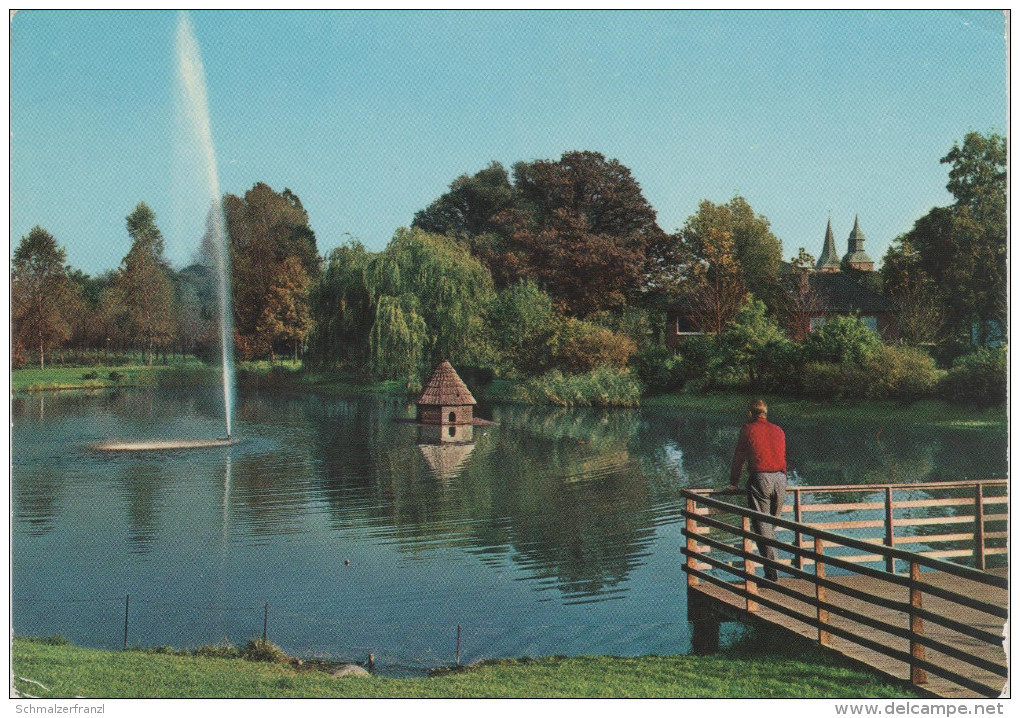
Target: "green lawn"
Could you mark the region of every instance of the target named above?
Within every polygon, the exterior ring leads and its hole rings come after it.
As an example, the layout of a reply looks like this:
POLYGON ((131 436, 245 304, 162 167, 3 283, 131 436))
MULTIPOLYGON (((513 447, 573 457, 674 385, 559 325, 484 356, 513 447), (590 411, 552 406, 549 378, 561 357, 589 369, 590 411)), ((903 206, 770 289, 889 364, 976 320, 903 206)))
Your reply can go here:
POLYGON ((279 663, 258 663, 240 659, 151 654, 138 651, 104 651, 65 645, 52 645, 42 640, 15 638, 13 644, 12 663, 15 689, 39 697, 134 698, 255 698, 340 697, 361 698, 568 697, 753 698, 906 698, 918 696, 911 688, 847 666, 839 658, 818 648, 754 650, 740 649, 708 657, 676 656, 627 658, 589 657, 503 660, 427 678, 333 678, 323 671, 279 663))

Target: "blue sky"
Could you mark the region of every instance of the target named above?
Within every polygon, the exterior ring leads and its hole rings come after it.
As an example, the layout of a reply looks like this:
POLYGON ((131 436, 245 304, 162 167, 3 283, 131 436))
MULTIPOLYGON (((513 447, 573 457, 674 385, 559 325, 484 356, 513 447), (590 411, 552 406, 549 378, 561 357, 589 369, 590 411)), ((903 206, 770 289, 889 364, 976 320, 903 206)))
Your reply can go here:
MULTIPOLYGON (((949 204, 946 169, 938 160, 969 131, 1007 132, 1006 47, 1002 14, 996 11, 446 12, 422 11, 312 12, 202 11, 190 13, 204 63, 221 190, 240 195, 259 181, 300 195, 323 253, 354 236, 376 251, 461 174, 477 172, 494 159, 508 167, 520 160, 553 159, 570 150, 595 150, 628 165, 668 232, 682 226, 703 198, 722 204, 738 193, 770 220, 788 260, 802 246, 819 255, 829 214, 841 251, 858 213, 869 253, 878 262, 892 239, 934 206, 949 204)), ((21 11, 11 21, 11 246, 37 224, 53 233, 72 265, 92 274, 117 267, 129 246, 124 219, 140 200, 151 205, 167 241, 167 257, 179 268, 192 259, 204 227, 204 208, 174 116, 176 12, 21 11)))

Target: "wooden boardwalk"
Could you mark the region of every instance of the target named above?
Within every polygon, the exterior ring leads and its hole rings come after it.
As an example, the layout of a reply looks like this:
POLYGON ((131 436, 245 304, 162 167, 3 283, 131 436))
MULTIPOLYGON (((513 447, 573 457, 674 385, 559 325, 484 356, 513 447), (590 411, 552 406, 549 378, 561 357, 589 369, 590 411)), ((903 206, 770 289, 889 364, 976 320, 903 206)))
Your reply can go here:
MULTIPOLYGON (((762 581, 758 587, 758 610, 754 613, 748 613, 742 596, 715 584, 703 583, 688 588, 689 594, 696 593, 716 604, 714 608, 727 618, 744 622, 761 621, 814 641, 818 639, 818 630, 808 623, 769 606, 769 602, 777 602, 809 619, 816 616, 816 607, 770 588, 762 581)), ((851 659, 895 678, 910 682, 911 672, 909 664, 836 635, 839 629, 881 644, 894 651, 910 655, 910 641, 906 638, 891 636, 882 631, 872 630, 829 609, 833 634, 828 647, 851 659)), ((925 636, 949 644, 975 657, 1005 668, 1008 663, 1004 645, 995 646, 971 637, 961 636, 934 623, 925 626, 925 636)), ((924 607, 933 613, 947 616, 977 629, 999 635, 1003 634, 1005 621, 943 599, 930 598, 924 607)), ((875 606, 830 590, 828 596, 832 606, 871 616, 884 624, 908 626, 910 618, 906 612, 875 606)), ((988 687, 988 694, 1002 693, 1006 688, 1006 680, 951 657, 927 650, 926 660, 942 664, 955 673, 988 687)), ((843 584, 892 601, 903 601, 903 593, 887 583, 860 576, 832 577, 833 582, 843 584)), ((927 683, 919 684, 918 688, 936 697, 947 698, 972 698, 979 695, 941 676, 928 673, 927 683)), ((1008 590, 983 586, 975 589, 975 598, 1007 608, 1008 590)), ((781 577, 778 583, 786 589, 811 600, 815 595, 815 588, 811 581, 781 577)), ((948 589, 961 580, 948 574, 926 573, 923 580, 930 585, 948 589)), ((1005 569, 991 572, 1005 576, 1005 569)))
POLYGON ((949 698, 994 697, 1007 692, 1008 568, 985 570, 989 555, 1006 556, 1008 511, 1005 479, 937 484, 885 485, 878 487, 799 487, 794 490, 794 521, 771 517, 734 504, 733 497, 710 491, 684 491, 688 616, 695 626, 695 651, 712 651, 718 644, 718 623, 725 619, 764 625, 809 639, 889 676, 908 681, 931 696, 949 698), (753 528, 766 519, 777 528, 777 539, 766 539, 753 528), (774 545, 781 553, 776 562, 761 558, 761 544, 774 545), (772 582, 759 576, 763 565, 780 570, 780 580, 772 582), (862 496, 854 502, 846 500, 854 491, 862 496), (823 502, 806 500, 814 492, 823 502), (975 567, 964 566, 954 560, 970 561, 975 567), (799 519, 817 515, 813 524, 799 519))

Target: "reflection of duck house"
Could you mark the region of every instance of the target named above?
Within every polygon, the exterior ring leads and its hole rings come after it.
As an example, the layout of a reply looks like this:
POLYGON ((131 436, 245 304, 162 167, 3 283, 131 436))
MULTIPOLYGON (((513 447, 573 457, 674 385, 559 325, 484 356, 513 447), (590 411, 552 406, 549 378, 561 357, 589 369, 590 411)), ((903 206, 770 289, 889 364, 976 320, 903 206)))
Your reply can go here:
POLYGON ((474 443, 419 443, 418 447, 422 455, 432 472, 441 479, 446 480, 453 478, 458 474, 463 464, 474 448, 474 443))
POLYGON ((417 402, 417 422, 422 425, 443 427, 447 430, 439 433, 445 436, 445 441, 471 441, 471 429, 473 421, 473 407, 477 403, 470 391, 448 361, 443 361, 437 366, 432 375, 425 384, 417 402))

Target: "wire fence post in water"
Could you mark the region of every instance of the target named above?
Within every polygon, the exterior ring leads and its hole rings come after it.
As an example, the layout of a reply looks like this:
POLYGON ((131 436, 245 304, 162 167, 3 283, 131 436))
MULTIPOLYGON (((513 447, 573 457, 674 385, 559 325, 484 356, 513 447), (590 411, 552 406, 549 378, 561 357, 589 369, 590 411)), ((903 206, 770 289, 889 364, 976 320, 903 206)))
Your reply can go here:
POLYGON ((456 666, 459 667, 460 665, 461 643, 461 625, 457 624, 456 650, 456 666))
POLYGON ((128 644, 129 620, 129 608, 130 596, 126 594, 124 624, 123 647, 126 651, 128 644))
POLYGON ((263 638, 264 642, 268 641, 268 615, 269 605, 268 601, 265 605, 264 610, 263 638))

